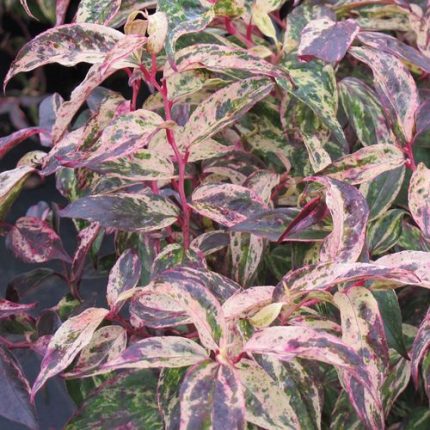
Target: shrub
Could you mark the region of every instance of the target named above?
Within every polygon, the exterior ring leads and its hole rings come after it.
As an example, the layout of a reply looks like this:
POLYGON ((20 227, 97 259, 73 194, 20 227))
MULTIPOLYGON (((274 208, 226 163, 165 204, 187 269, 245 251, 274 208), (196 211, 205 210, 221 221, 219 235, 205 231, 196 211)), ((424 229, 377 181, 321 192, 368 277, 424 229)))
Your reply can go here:
POLYGON ((208 0, 111 1, 81 0, 72 24, 62 24, 69 1, 57 1, 56 25, 31 40, 19 52, 6 77, 5 85, 16 75, 54 62, 69 67, 82 62, 91 64, 86 77, 65 101, 56 93, 41 103, 39 123, 0 139, 0 157, 28 137, 38 134, 45 149, 28 152, 14 169, 0 173, 0 213, 3 220, 24 187, 54 174, 58 190, 69 203, 60 207, 41 202, 13 223, 3 222, 2 232, 16 257, 28 263, 62 262, 60 266, 39 267, 18 277, 0 302, 1 336, 0 359, 3 380, 0 414, 34 429, 37 425, 31 403, 49 378, 59 374, 67 380, 70 394, 81 407, 65 428, 216 429, 429 428, 430 362, 430 318, 428 289, 430 285, 430 178, 429 161, 430 100, 427 77, 430 72, 430 7, 425 1, 383 0, 376 1, 208 0), (69 287, 69 294, 48 311, 19 299, 26 290, 56 275, 69 287), (31 389, 10 349, 28 347, 43 357, 38 375, 31 389), (95 304, 81 286, 81 279, 94 273, 108 273, 107 285, 95 304), (71 218, 78 233, 75 251, 67 252, 58 228, 71 218), (131 98, 101 86, 113 74, 128 76, 131 98), (145 86, 150 96, 141 101, 145 86))

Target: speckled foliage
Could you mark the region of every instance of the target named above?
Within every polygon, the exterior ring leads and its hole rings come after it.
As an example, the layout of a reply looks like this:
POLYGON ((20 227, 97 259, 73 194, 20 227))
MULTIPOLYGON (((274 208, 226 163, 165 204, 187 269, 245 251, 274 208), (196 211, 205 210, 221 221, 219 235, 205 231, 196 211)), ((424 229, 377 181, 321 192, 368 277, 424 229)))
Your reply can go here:
POLYGON ((34 398, 42 394, 48 378, 63 377, 78 408, 65 429, 225 430, 344 429, 430 429, 430 84, 430 1, 422 0, 302 0, 81 0, 72 21, 64 24, 70 2, 20 2, 29 16, 51 8, 53 26, 22 47, 5 78, 4 87, 18 74, 52 63, 70 67, 82 62, 90 65, 86 77, 65 100, 54 94, 42 101, 38 123, 0 138, 0 158, 26 139, 39 137, 45 150, 28 152, 13 170, 0 172, 0 231, 13 255, 29 264, 54 262, 55 269, 37 266, 30 272, 21 274, 0 300, 0 331, 1 415, 32 429, 39 428, 34 398), (14 202, 29 183, 34 186, 54 174, 58 190, 69 203, 62 205, 39 203, 12 223, 14 202), (70 291, 55 307, 45 310, 18 289, 31 289, 50 277, 58 277, 70 291), (39 374, 31 387, 12 350, 25 347, 42 357, 39 374), (107 280, 95 303, 80 283, 85 277, 103 275, 107 280), (110 76, 128 76, 131 97, 109 90, 110 76), (76 248, 63 245, 61 227, 67 217, 76 229, 76 248), (46 330, 46 311, 56 321, 46 330), (145 85, 150 95, 142 102, 141 91, 145 85))

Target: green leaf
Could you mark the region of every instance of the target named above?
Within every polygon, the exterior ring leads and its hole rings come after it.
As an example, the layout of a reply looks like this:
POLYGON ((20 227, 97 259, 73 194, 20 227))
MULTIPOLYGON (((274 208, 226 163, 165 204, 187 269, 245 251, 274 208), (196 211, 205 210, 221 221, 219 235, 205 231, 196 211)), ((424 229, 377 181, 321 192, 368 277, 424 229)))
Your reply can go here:
POLYGON ((93 23, 102 24, 107 26, 117 13, 121 5, 121 0, 115 0, 107 2, 100 0, 81 0, 78 9, 76 13, 76 22, 81 23, 93 23))
POLYGON ((111 429, 118 430, 122 428, 137 428, 155 430, 164 430, 163 424, 158 410, 156 390, 157 386, 157 380, 150 370, 141 370, 130 373, 123 373, 107 381, 85 400, 82 406, 65 427, 66 430, 94 429, 100 429, 107 425, 111 429))
POLYGON ((413 173, 410 182, 408 194, 408 201, 409 209, 414 220, 421 230, 426 238, 430 238, 430 207, 429 203, 430 193, 430 169, 427 168, 424 163, 419 163, 416 169, 413 173))

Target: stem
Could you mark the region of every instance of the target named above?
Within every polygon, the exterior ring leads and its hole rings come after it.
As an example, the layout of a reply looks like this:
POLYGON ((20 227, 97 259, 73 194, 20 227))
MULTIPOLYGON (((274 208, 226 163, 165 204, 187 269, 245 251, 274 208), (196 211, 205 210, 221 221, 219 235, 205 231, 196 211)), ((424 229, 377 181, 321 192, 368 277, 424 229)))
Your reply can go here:
POLYGON ((131 111, 135 111, 137 106, 137 99, 141 85, 141 80, 136 80, 138 81, 133 82, 132 87, 133 91, 131 105, 131 111))
POLYGON ((415 171, 417 167, 414 157, 413 150, 413 140, 409 142, 408 142, 405 147, 404 150, 405 153, 408 158, 406 164, 406 166, 412 170, 413 171, 415 171))
POLYGON ((32 344, 28 342, 24 341, 20 342, 14 342, 10 341, 6 338, 2 336, 0 336, 0 344, 2 344, 8 348, 9 349, 22 349, 31 348, 32 346, 32 344))

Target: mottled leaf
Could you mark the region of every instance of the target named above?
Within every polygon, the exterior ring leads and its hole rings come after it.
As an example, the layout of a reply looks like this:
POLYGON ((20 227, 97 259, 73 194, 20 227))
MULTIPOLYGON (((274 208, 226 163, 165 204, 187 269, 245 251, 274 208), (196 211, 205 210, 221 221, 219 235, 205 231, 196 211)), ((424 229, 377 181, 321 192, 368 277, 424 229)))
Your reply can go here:
POLYGON ((413 135, 415 120, 415 115, 419 105, 419 99, 416 85, 410 73, 400 60, 389 54, 366 47, 353 47, 349 51, 354 57, 368 65, 372 70, 374 78, 374 85, 383 106, 398 136, 407 142, 411 142, 413 135))
POLYGON ((187 373, 181 385, 180 395, 181 415, 180 430, 192 430, 206 427, 216 429, 230 429, 245 430, 245 401, 237 370, 229 365, 206 361, 191 368, 187 373))
POLYGON ((341 80, 338 84, 339 94, 342 105, 348 119, 356 134, 358 139, 364 146, 378 144, 389 144, 395 143, 395 138, 392 132, 389 128, 381 105, 373 89, 357 78, 348 77, 341 80))
POLYGON ((36 303, 25 304, 12 302, 8 300, 0 298, 0 319, 7 318, 11 316, 18 315, 22 313, 27 313, 36 306, 36 303))
POLYGON ((426 314, 420 325, 416 336, 413 343, 411 351, 411 365, 412 377, 416 385, 418 384, 418 372, 419 366, 430 346, 430 308, 426 314))
POLYGON ((259 195, 252 190, 242 186, 224 183, 219 184, 214 184, 204 185, 196 189, 192 195, 192 208, 201 215, 205 216, 220 224, 230 227, 244 220, 251 215, 266 209, 266 206, 259 195))
POLYGON ((92 23, 101 24, 107 26, 119 10, 121 4, 121 0, 115 0, 106 2, 102 0, 81 0, 75 17, 76 22, 81 23, 92 23))
POLYGON ((111 270, 109 274, 107 289, 107 301, 111 309, 119 310, 121 304, 118 300, 119 295, 124 292, 137 286, 141 276, 142 263, 138 254, 133 249, 129 249, 123 252, 111 270))
POLYGON ((367 240, 369 251, 371 255, 380 255, 385 253, 396 245, 400 237, 402 229, 401 221, 405 214, 404 210, 397 209, 393 209, 388 211, 370 225, 368 226, 367 235, 367 240))
POLYGON ((359 27, 354 20, 348 19, 344 21, 336 22, 326 18, 320 18, 309 22, 301 32, 300 44, 298 48, 298 55, 303 60, 307 60, 317 58, 329 63, 337 63, 344 57, 349 47, 359 32, 359 27), (332 43, 334 39, 337 43, 332 43))
POLYGON ((156 390, 157 380, 151 371, 141 370, 130 373, 122 373, 116 377, 111 378, 99 387, 95 392, 91 393, 65 427, 66 430, 100 429, 107 425, 110 429, 137 429, 164 430, 163 423, 158 411, 156 390))
POLYGON ((92 64, 102 61, 106 54, 125 36, 118 31, 102 25, 85 23, 87 24, 68 24, 55 27, 44 32, 37 36, 29 42, 20 50, 11 66, 9 71, 4 81, 4 86, 6 86, 9 80, 18 73, 30 71, 46 64, 57 63, 67 66, 73 66, 81 62, 86 62, 92 64))
POLYGON ((333 222, 333 229, 329 236, 324 240, 320 254, 320 261, 352 262, 357 260, 362 250, 365 240, 366 226, 368 215, 368 209, 367 204, 360 192, 355 188, 345 183, 326 177, 312 177, 307 179, 313 181, 323 184, 326 189, 326 195, 325 202, 332 216, 333 222))
POLYGON ((430 238, 430 169, 427 168, 424 163, 419 163, 411 178, 409 186, 408 201, 409 209, 414 220, 421 230, 426 238, 430 238))
POLYGON ((0 416, 23 425, 31 429, 35 429, 39 428, 37 422, 34 409, 30 403, 30 386, 24 375, 20 365, 13 355, 4 347, 0 345, 0 373, 2 380, 0 391, 2 400, 0 404, 0 416))
POLYGON ((64 209, 59 212, 62 217, 84 219, 93 222, 98 222, 101 226, 116 228, 120 230, 147 232, 161 229, 174 223, 177 217, 178 211, 175 205, 163 197, 147 192, 144 194, 136 194, 118 193, 114 195, 95 195, 81 198, 70 204, 64 209))
POLYGON ((32 400, 48 379, 63 371, 83 348, 90 343, 92 336, 94 332, 108 313, 107 310, 99 308, 88 308, 79 315, 69 318, 55 333, 49 343, 44 357, 41 364, 41 369, 32 388, 31 394, 32 400))
POLYGON ((18 219, 8 234, 8 239, 10 246, 16 257, 28 263, 40 263, 49 261, 54 259, 58 259, 67 262, 71 261, 70 257, 66 252, 63 247, 61 239, 48 223, 39 218, 27 216, 18 219))
POLYGON ((31 127, 29 128, 22 129, 15 132, 10 135, 0 138, 0 159, 2 159, 6 153, 10 151, 14 147, 23 141, 36 134, 48 133, 46 129, 35 127, 31 127))

